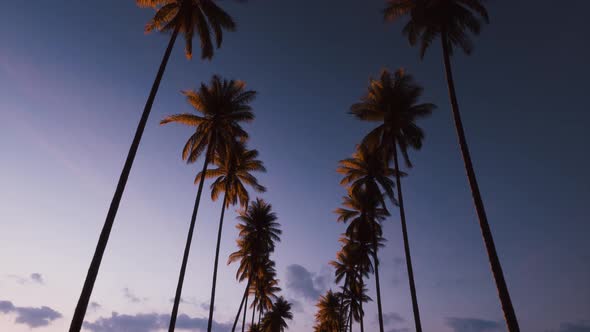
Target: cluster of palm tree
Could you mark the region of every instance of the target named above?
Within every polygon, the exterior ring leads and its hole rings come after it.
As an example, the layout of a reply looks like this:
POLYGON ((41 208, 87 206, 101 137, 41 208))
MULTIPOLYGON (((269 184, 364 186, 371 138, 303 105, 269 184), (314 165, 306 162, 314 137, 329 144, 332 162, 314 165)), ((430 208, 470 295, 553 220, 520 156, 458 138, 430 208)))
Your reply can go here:
MULTIPOLYGON (((421 148, 424 134, 414 121, 430 114, 435 105, 418 102, 423 89, 401 69, 393 73, 384 70, 378 79, 371 80, 366 96, 351 107, 351 113, 361 120, 379 122, 358 145, 352 157, 341 161, 338 170, 344 177, 340 183, 347 188, 343 206, 337 210, 338 221, 348 224, 341 238, 342 247, 332 265, 336 268, 336 282, 344 282, 340 292, 330 292, 319 298, 316 331, 344 331, 357 321, 364 330, 364 304, 372 299, 366 294, 365 280, 374 273, 380 332, 384 332, 379 275, 379 250, 383 245, 382 223, 390 216, 388 204, 399 209, 416 332, 422 331, 411 259, 401 183, 400 154, 408 168, 412 167, 407 150, 421 148)), ((230 262, 239 261, 238 280, 248 280, 234 327, 237 323, 242 307, 246 308, 249 295, 255 296, 250 306, 259 316, 257 323, 251 322, 250 331, 282 331, 292 316, 289 303, 275 294, 280 290, 273 263, 270 257, 280 233, 269 205, 258 199, 250 205, 247 186, 261 193, 265 190, 251 173, 265 170, 257 151, 247 148, 248 134, 240 125, 254 119, 250 103, 256 96, 256 91, 246 90, 244 82, 214 76, 209 85, 203 83, 198 90, 184 92, 187 100, 200 114, 177 114, 163 119, 162 124, 174 122, 194 127, 195 131, 183 147, 182 158, 191 164, 203 157, 203 168, 195 178, 198 188, 188 233, 172 311, 169 330, 174 330, 190 248, 205 179, 215 179, 211 186, 211 199, 216 200, 223 194, 213 274, 208 330, 212 328, 219 253, 225 210, 236 203, 245 210, 241 215, 239 250, 230 257, 230 262)), ((419 44, 421 59, 437 37, 441 38, 443 59, 454 123, 482 234, 509 332, 518 332, 519 328, 483 204, 461 120, 451 67, 451 56, 457 47, 469 55, 474 48, 469 34, 478 35, 483 22, 488 23, 488 12, 479 0, 387 0, 384 16, 386 21, 396 21, 406 16, 410 16, 402 31, 411 45, 419 44)), ((178 35, 184 36, 186 57, 191 60, 193 51, 192 38, 198 35, 202 59, 212 59, 215 47, 221 47, 224 31, 235 31, 236 25, 232 17, 212 0, 136 0, 137 6, 155 9, 155 14, 145 27, 146 32, 157 30, 170 34, 170 39, 139 122, 103 226, 70 326, 69 332, 80 331, 123 193, 157 92, 178 35)))
POLYGON ((269 257, 275 249, 275 243, 280 241, 281 231, 277 222, 277 216, 272 211, 271 205, 258 198, 237 218, 241 221, 237 226, 239 233, 237 244, 238 250, 229 256, 228 264, 239 262, 236 278, 240 282, 246 280, 246 285, 238 311, 232 327, 232 332, 235 330, 243 309, 243 314, 241 330, 245 332, 246 322, 246 315, 249 297, 253 295, 253 300, 250 306, 252 310, 251 322, 248 331, 265 331, 269 332, 282 331, 287 327, 286 321, 292 319, 291 304, 276 294, 282 290, 278 285, 279 281, 276 278, 275 262, 269 257), (255 317, 258 310, 258 320, 255 324, 255 317))
MULTIPOLYGON (((345 282, 340 293, 329 292, 320 298, 316 318, 316 331, 347 331, 355 320, 360 323, 360 330, 364 332, 362 304, 370 299, 364 293, 363 278, 372 272, 375 277, 377 306, 380 332, 384 331, 380 288, 378 251, 384 241, 381 224, 389 215, 386 200, 399 210, 415 326, 417 332, 422 330, 411 258, 401 182, 401 178, 407 174, 400 169, 400 154, 407 168, 412 168, 408 150, 422 148, 424 132, 416 123, 417 119, 430 115, 436 105, 418 102, 423 90, 402 68, 392 73, 384 69, 379 78, 370 80, 368 91, 361 101, 352 105, 350 112, 360 120, 378 123, 377 127, 371 130, 358 145, 353 157, 341 161, 337 171, 345 176, 340 183, 347 189, 342 208, 337 209, 338 220, 349 224, 341 239, 342 247, 332 265, 336 268, 336 283, 345 282)), ((393 22, 405 16, 410 16, 402 31, 412 46, 419 44, 421 59, 437 37, 441 38, 443 58, 452 112, 460 147, 482 234, 509 332, 519 332, 519 327, 497 253, 477 182, 460 115, 451 67, 451 57, 455 49, 460 49, 469 55, 474 48, 469 34, 478 35, 481 29, 482 22, 489 23, 488 12, 480 0, 387 0, 384 16, 386 21, 393 22)))

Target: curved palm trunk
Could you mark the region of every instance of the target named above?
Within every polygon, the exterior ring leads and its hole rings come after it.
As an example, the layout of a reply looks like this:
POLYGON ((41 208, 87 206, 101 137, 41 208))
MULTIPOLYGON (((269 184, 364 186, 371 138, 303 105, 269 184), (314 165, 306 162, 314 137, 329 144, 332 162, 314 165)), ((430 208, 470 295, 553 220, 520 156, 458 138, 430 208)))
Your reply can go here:
POLYGON ((343 331, 344 327, 342 326, 344 318, 343 317, 343 311, 344 299, 346 290, 348 283, 348 278, 345 278, 345 282, 341 299, 340 298, 339 311, 339 316, 338 327, 338 331, 341 332, 343 331))
MULTIPOLYGON (((234 321, 234 323, 232 327, 232 332, 234 332, 241 313, 244 305, 244 302, 246 302, 246 307, 247 305, 247 299, 248 291, 250 283, 250 278, 248 278, 248 280, 245 291, 240 304, 238 312, 234 321)), ((244 310, 244 314, 245 312, 247 310, 244 310)), ((243 331, 243 327, 242 325, 242 329, 243 331)))
POLYGON ((410 250, 405 214, 401 184, 400 174, 397 151, 397 145, 395 141, 393 143, 393 152, 396 175, 395 173, 399 207, 405 253, 409 284, 410 288, 413 310, 416 332, 422 332, 421 322, 420 317, 416 291, 412 264, 410 250))
MULTIPOLYGON (((175 329, 175 325, 177 317, 185 274, 194 230, 203 187, 204 185, 205 177, 202 176, 199 183, 197 194, 189 228, 180 271, 171 315, 169 325, 169 332, 173 332, 175 329)), ((213 148, 214 142, 210 142, 209 146, 208 146, 203 167, 201 174, 205 174, 210 158, 211 152, 213 148)))
POLYGON ((491 268, 496 285, 505 319, 509 332, 518 332, 520 331, 515 311, 513 307, 508 289, 496 249, 491 231, 484 208, 484 204, 481 196, 467 143, 459 110, 454 84, 448 46, 448 39, 446 33, 442 32, 442 39, 443 53, 446 76, 454 121, 461 151, 468 179, 476 210, 482 235, 488 256, 491 268))
POLYGON ((241 332, 243 332, 245 331, 246 317, 247 309, 248 299, 248 295, 247 293, 246 297, 244 309, 243 316, 241 331, 242 330, 241 332))
POLYGON ((377 239, 374 227, 371 221, 371 228, 373 247, 373 252, 374 268, 375 274, 376 292, 377 296, 378 314, 380 332, 384 332, 384 327, 382 311, 380 288, 379 267, 379 263, 377 251, 378 250, 377 239))
POLYGON ((70 325, 69 332, 78 332, 81 330, 87 308, 103 257, 119 206, 143 133, 156 95, 163 75, 176 39, 178 34, 178 26, 172 34, 152 87, 137 128, 121 174, 102 229, 99 238, 92 261, 88 270, 86 278, 70 325))
POLYGON ((216 283, 218 263, 220 246, 223 224, 224 214, 226 209, 227 195, 227 187, 224 195, 224 199, 222 205, 221 217, 220 218, 218 233, 216 250, 216 254, 214 263, 214 267, 212 288, 210 304, 208 326, 207 331, 210 332, 212 331, 213 316, 214 308, 215 297, 216 283))

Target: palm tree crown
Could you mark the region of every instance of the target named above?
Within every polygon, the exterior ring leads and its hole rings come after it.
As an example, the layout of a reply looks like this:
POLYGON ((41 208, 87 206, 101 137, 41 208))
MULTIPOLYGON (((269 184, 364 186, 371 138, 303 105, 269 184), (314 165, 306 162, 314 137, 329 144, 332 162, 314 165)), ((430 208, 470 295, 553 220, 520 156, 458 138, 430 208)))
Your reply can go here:
MULTIPOLYGON (((412 76, 405 73, 404 69, 398 69, 393 75, 387 70, 382 71, 379 79, 371 79, 367 94, 351 107, 351 113, 361 120, 380 122, 379 126, 371 131, 364 140, 368 144, 374 145, 378 144, 386 148, 387 158, 391 158, 393 144, 397 144, 407 165, 412 166, 407 151, 409 146, 416 149, 421 149, 424 136, 423 130, 414 123, 417 119, 429 116, 436 105, 429 103, 417 103, 422 94, 423 88, 416 84, 412 76)), ((395 174, 391 171, 387 176, 395 174)))
POLYGON ((282 297, 279 297, 273 305, 271 310, 265 314, 264 318, 262 322, 262 330, 265 332, 281 332, 285 331, 288 327, 287 320, 293 320, 293 315, 291 311, 291 304, 282 297))
POLYGON ((328 290, 326 294, 321 296, 320 297, 316 305, 317 309, 315 316, 316 325, 314 327, 314 332, 338 332, 340 327, 344 325, 343 318, 340 308, 340 299, 343 294, 331 292, 333 290, 328 290))
POLYGON ((195 131, 188 139, 182 151, 182 158, 189 163, 194 163, 209 145, 213 145, 212 154, 221 154, 231 146, 236 139, 243 141, 247 140, 248 133, 241 128, 240 123, 254 121, 254 115, 250 103, 256 98, 256 91, 247 90, 244 81, 222 79, 219 75, 214 75, 209 85, 202 83, 198 90, 183 91, 187 101, 200 115, 189 113, 175 114, 165 118, 159 123, 164 124, 173 122, 195 127, 195 131))
POLYGON ((456 47, 460 48, 469 55, 473 49, 473 44, 467 30, 476 36, 480 33, 482 21, 489 24, 489 17, 486 9, 479 0, 388 0, 384 13, 385 19, 389 21, 394 21, 410 13, 410 19, 403 28, 402 33, 407 36, 409 43, 413 46, 420 42, 420 56, 424 57, 426 50, 437 37, 443 33, 448 37, 449 51, 456 47))
POLYGON ((154 17, 146 24, 145 28, 146 34, 156 29, 164 32, 177 31, 183 34, 186 42, 185 51, 186 57, 190 59, 193 51, 192 42, 195 32, 199 36, 201 47, 201 59, 211 59, 213 56, 214 48, 211 36, 215 37, 216 46, 220 48, 223 38, 223 30, 234 31, 237 26, 231 16, 218 6, 211 0, 135 0, 140 7, 150 7, 156 9, 154 17))

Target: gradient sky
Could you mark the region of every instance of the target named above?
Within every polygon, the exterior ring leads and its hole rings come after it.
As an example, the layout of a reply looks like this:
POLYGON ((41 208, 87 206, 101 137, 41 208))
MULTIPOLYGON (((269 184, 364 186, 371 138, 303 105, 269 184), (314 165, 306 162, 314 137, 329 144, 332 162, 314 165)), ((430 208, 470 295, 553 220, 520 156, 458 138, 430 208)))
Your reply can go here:
MULTIPOLYGON (((247 3, 219 2, 238 21, 238 32, 226 35, 224 45, 211 62, 185 60, 181 43, 177 44, 161 86, 128 183, 93 294, 87 322, 115 322, 122 317, 136 325, 169 314, 196 187, 191 183, 199 165, 188 166, 180 160, 180 150, 191 130, 180 126, 159 127, 158 121, 167 114, 191 111, 178 91, 193 88, 216 73, 243 80, 260 94, 254 104, 257 120, 247 128, 251 134, 251 147, 259 150, 269 172, 258 177, 270 190, 262 196, 274 205, 285 234, 274 256, 284 296, 296 303, 295 318, 288 331, 312 331, 315 297, 330 287, 331 272, 326 263, 334 258, 343 226, 336 223, 333 212, 345 191, 338 185, 337 161, 348 156, 370 126, 347 115, 348 107, 364 93, 370 76, 376 76, 382 68, 405 67, 425 88, 423 100, 439 105, 433 116, 421 123, 428 135, 423 150, 412 155, 415 166, 404 183, 405 197, 418 295, 425 332, 504 332, 501 312, 475 216, 450 115, 439 43, 435 44, 422 62, 400 33, 400 25, 385 25, 379 14, 384 2, 355 0, 289 1, 253 0, 247 3)), ((153 12, 136 8, 133 0, 63 1, 14 1, 3 3, 0 25, 0 134, 0 331, 62 331, 68 327, 127 150, 167 41, 163 34, 144 35, 142 28, 153 12)), ((488 1, 491 21, 477 41, 473 56, 454 56, 456 82, 469 143, 496 243, 523 332, 590 332, 590 224, 586 215, 590 191, 590 169, 587 97, 590 51, 587 41, 589 2, 579 0, 560 7, 556 1, 488 1)), ((207 314, 219 204, 206 198, 200 211, 180 311, 191 317, 197 326, 207 314)), ((381 251, 384 304, 388 331, 414 331, 399 224, 395 214, 385 225, 387 247, 381 251)), ((235 209, 226 213, 215 320, 223 324, 233 319, 243 287, 234 280, 235 266, 225 266, 225 259, 235 248, 235 209)), ((366 305, 369 330, 376 330, 376 304, 366 305)), ((369 294, 375 298, 372 279, 369 294)))

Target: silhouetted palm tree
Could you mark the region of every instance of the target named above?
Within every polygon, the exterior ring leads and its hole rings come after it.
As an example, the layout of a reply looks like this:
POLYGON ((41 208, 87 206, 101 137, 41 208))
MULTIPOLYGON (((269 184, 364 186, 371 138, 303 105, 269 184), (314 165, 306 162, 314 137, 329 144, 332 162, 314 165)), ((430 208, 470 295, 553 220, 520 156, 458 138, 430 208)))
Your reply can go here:
POLYGON ((278 286, 279 281, 276 278, 275 262, 269 259, 266 261, 261 269, 261 273, 257 274, 253 281, 254 297, 251 307, 253 308, 252 319, 252 324, 254 323, 255 313, 258 309, 258 322, 260 325, 262 314, 266 311, 272 309, 273 302, 277 300, 278 296, 277 295, 282 289, 278 286))
POLYGON ((200 38, 203 59, 210 59, 213 55, 213 48, 211 38, 211 28, 216 39, 217 47, 221 47, 223 30, 235 31, 235 24, 232 18, 211 0, 198 1, 182 0, 135 0, 140 7, 150 7, 157 10, 155 15, 145 28, 146 33, 156 29, 165 32, 172 32, 170 39, 142 114, 131 145, 102 229, 95 252, 88 271, 83 288, 72 319, 69 332, 77 332, 81 330, 88 304, 99 270, 101 262, 118 209, 144 130, 164 72, 177 37, 180 32, 184 35, 186 43, 186 54, 189 59, 192 54, 192 39, 196 31, 200 38))
MULTIPOLYGON (((168 116, 162 120, 160 124, 177 123, 195 127, 195 131, 189 138, 185 144, 182 153, 182 159, 193 164, 206 150, 202 172, 206 171, 209 164, 215 155, 223 154, 236 140, 245 141, 249 135, 241 128, 240 123, 253 121, 254 117, 249 103, 255 98, 257 92, 245 89, 245 83, 241 81, 225 80, 216 75, 213 76, 209 85, 202 83, 198 90, 184 91, 187 101, 199 114, 185 113, 168 116)), ((198 188, 190 223, 177 285, 169 326, 169 331, 174 331, 190 249, 203 187, 205 178, 201 177, 198 183, 198 188)))
POLYGON ((346 231, 347 236, 362 243, 372 243, 372 248, 373 264, 375 276, 379 323, 381 332, 383 332, 384 328, 382 312, 379 271, 378 248, 383 240, 380 222, 390 215, 388 212, 381 204, 382 198, 378 197, 383 193, 373 194, 369 194, 366 188, 359 187, 357 190, 349 189, 348 195, 344 197, 343 208, 339 208, 335 211, 338 216, 338 221, 346 223, 350 222, 346 231))
POLYGON ((260 325, 256 324, 251 324, 249 327, 248 332, 261 332, 263 331, 260 325))
POLYGON ((282 297, 279 297, 273 305, 270 311, 266 313, 262 321, 262 332, 284 332, 288 327, 287 320, 293 320, 293 315, 291 311, 291 304, 282 297))
POLYGON ((315 321, 314 332, 336 332, 340 331, 340 327, 344 325, 343 316, 341 312, 342 308, 340 302, 343 294, 331 292, 333 290, 328 290, 326 294, 321 296, 320 297, 316 305, 317 309, 315 316, 315 321))
POLYGON ((207 170, 198 174, 194 182, 199 181, 202 177, 209 178, 216 178, 211 187, 211 197, 213 201, 217 200, 223 191, 223 200, 218 232, 213 274, 213 279, 209 313, 208 332, 211 332, 212 327, 218 264, 220 246, 225 210, 231 205, 240 204, 244 209, 248 204, 249 198, 249 194, 244 185, 248 185, 258 192, 263 192, 266 190, 251 173, 256 171, 261 172, 266 171, 262 162, 258 158, 258 150, 248 150, 244 143, 235 142, 215 157, 215 163, 217 168, 207 170))
POLYGON ((411 45, 420 44, 420 56, 423 57, 427 49, 436 38, 440 35, 443 52, 443 58, 453 117, 468 179, 479 221, 481 231, 504 314, 507 326, 510 332, 520 331, 517 319, 494 242, 492 233, 488 222, 482 197, 479 189, 460 114, 453 78, 450 58, 455 47, 462 49, 467 55, 471 54, 473 46, 469 33, 476 35, 480 33, 482 21, 489 24, 489 18, 487 10, 479 0, 389 0, 384 12, 386 21, 394 21, 399 19, 403 16, 409 15, 410 19, 403 28, 403 32, 407 37, 411 45))
MULTIPOLYGON (((247 279, 247 284, 232 330, 234 331, 243 306, 247 308, 248 295, 251 289, 252 280, 257 276, 265 273, 264 265, 269 259, 269 255, 275 250, 275 242, 280 242, 281 231, 277 222, 277 216, 272 210, 272 206, 258 197, 245 211, 241 212, 238 218, 240 222, 236 227, 239 231, 239 236, 237 243, 239 250, 233 253, 229 257, 228 264, 238 261, 240 262, 236 277, 240 282, 247 279)), ((242 325, 243 332, 245 325, 245 315, 247 310, 244 310, 244 319, 242 325)))
MULTIPOLYGON (((435 106, 431 104, 418 104, 418 100, 422 93, 422 88, 413 82, 413 78, 400 69, 396 71, 394 77, 386 70, 383 70, 379 79, 371 80, 367 95, 351 107, 351 113, 362 120, 380 122, 379 126, 371 131, 366 137, 362 146, 379 146, 386 154, 388 159, 393 159, 396 172, 387 170, 388 175, 395 174, 397 189, 397 196, 400 214, 409 282, 413 308, 416 331, 422 331, 412 266, 409 242, 403 200, 400 169, 397 150, 398 146, 407 165, 411 167, 407 149, 410 148, 421 149, 424 134, 421 128, 416 125, 416 119, 430 115, 435 106)), ((357 174, 348 171, 352 180, 358 178, 357 182, 362 179, 363 169, 369 169, 361 164, 357 166, 357 174)), ((370 170, 365 172, 367 174, 371 174, 370 170)))

